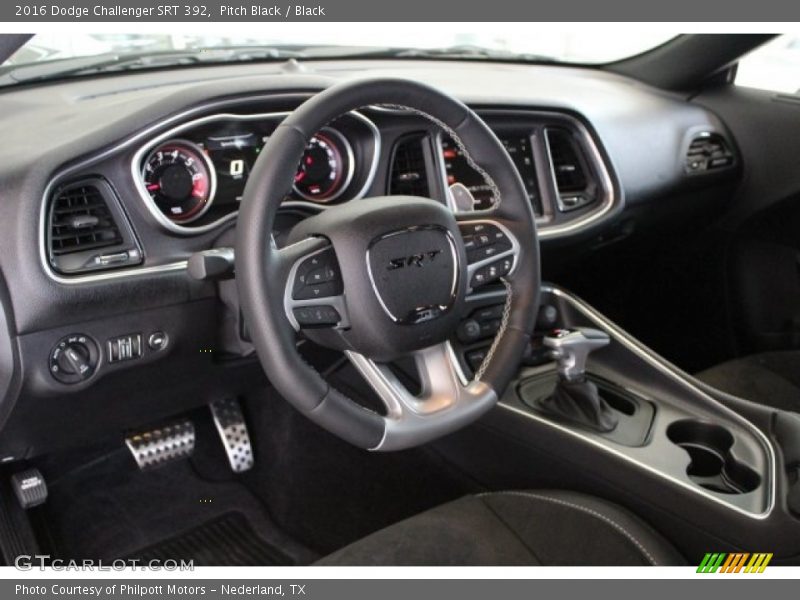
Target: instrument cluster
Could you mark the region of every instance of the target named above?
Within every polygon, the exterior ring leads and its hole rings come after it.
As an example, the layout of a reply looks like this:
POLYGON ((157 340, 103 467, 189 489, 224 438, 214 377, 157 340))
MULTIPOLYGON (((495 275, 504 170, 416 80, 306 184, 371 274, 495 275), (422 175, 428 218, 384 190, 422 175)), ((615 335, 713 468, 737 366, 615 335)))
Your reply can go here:
MULTIPOLYGON (((269 113, 254 115, 222 114, 201 118, 165 132, 138 151, 133 162, 134 177, 143 199, 158 220, 169 229, 187 230, 212 227, 236 213, 250 172, 264 146, 286 113, 269 113)), ((378 131, 374 124, 359 113, 348 113, 321 130, 310 139, 294 174, 291 189, 284 202, 317 207, 362 197, 374 178, 380 141, 378 131)))

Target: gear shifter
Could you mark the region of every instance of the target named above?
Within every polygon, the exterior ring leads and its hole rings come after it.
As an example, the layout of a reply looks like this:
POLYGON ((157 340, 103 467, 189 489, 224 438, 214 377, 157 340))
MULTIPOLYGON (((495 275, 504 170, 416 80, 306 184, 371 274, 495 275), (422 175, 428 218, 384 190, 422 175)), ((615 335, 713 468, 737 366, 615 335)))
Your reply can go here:
POLYGON ((586 362, 590 353, 609 344, 609 336, 602 331, 588 328, 575 328, 573 329, 558 329, 546 335, 543 340, 544 346, 550 349, 551 355, 557 362, 559 379, 553 394, 541 402, 542 409, 569 421, 600 432, 609 432, 617 426, 617 416, 605 400, 599 395, 597 387, 585 377, 586 362))

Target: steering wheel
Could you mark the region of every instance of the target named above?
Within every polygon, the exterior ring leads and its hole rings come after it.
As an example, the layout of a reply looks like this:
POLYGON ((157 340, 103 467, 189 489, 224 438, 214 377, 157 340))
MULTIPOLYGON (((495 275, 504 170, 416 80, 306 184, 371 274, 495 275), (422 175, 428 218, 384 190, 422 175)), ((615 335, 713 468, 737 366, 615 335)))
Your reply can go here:
POLYGON ((469 424, 493 407, 515 374, 536 320, 540 285, 539 250, 534 215, 520 176, 504 147, 482 119, 460 101, 424 84, 398 79, 368 79, 334 85, 303 103, 278 126, 255 162, 244 192, 237 224, 236 277, 242 310, 261 364, 277 391, 311 420, 348 442, 366 449, 386 451, 418 446, 469 424), (495 198, 492 209, 454 214, 443 202, 408 196, 373 197, 332 206, 298 224, 289 234, 288 245, 278 249, 271 234, 279 206, 290 191, 296 170, 310 137, 334 119, 350 111, 374 105, 406 110, 432 121, 454 140, 471 166, 484 177, 495 198), (508 292, 499 330, 475 376, 468 380, 449 342, 460 322, 467 294, 492 281, 502 281, 508 292), (314 342, 344 352, 385 405, 385 415, 366 409, 327 383, 299 354, 295 337, 299 328, 314 342), (422 391, 413 395, 388 366, 389 361, 414 356, 422 391))

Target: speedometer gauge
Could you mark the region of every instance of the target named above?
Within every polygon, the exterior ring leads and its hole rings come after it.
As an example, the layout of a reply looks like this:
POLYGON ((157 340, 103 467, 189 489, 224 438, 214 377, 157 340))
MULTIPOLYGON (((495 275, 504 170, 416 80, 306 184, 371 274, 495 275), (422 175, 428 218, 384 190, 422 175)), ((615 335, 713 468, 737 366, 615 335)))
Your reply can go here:
POLYGON ((326 129, 312 137, 306 148, 295 176, 294 185, 295 192, 304 199, 322 203, 331 202, 340 196, 345 190, 349 184, 353 173, 353 153, 350 144, 341 134, 331 129, 326 129))
POLYGON ((193 143, 182 140, 172 140, 159 145, 150 154, 144 164, 142 174, 146 190, 160 211, 172 221, 184 223, 197 219, 211 206, 215 185, 214 170, 204 152, 193 143))

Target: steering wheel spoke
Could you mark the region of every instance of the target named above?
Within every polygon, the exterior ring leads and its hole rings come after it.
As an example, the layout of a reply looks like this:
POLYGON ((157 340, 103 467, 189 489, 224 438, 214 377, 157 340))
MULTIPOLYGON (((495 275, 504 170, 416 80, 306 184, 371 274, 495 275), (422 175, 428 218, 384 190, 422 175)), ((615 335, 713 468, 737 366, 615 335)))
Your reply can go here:
POLYGON ((476 380, 468 381, 449 342, 444 342, 412 353, 421 383, 421 392, 415 395, 405 386, 388 365, 376 362, 356 352, 347 351, 346 355, 376 393, 386 408, 384 439, 376 450, 395 450, 415 446, 454 430, 477 418, 495 404, 497 397, 493 389, 485 383, 476 380))
POLYGON ((344 329, 350 326, 348 311, 340 268, 333 247, 323 238, 307 238, 278 251, 285 275, 284 308, 288 319, 295 330, 329 328, 344 329))
POLYGON ((520 249, 519 241, 509 229, 498 220, 482 217, 477 217, 468 213, 459 213, 456 217, 465 247, 467 258, 467 280, 468 292, 511 275, 517 266, 520 249))

